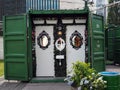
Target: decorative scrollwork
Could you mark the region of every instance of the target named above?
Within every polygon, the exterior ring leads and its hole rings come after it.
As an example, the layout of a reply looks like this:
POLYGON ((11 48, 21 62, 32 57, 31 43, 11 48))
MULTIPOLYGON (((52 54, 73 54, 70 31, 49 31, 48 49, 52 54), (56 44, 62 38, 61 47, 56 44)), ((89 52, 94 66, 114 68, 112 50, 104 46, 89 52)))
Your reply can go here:
POLYGON ((83 38, 81 34, 76 30, 75 33, 74 31, 70 38, 70 43, 74 49, 78 50, 80 47, 81 49, 81 47, 83 43, 83 38))
POLYGON ((50 44, 50 38, 48 34, 48 33, 43 30, 39 35, 37 38, 37 43, 41 49, 45 50, 47 47, 48 49, 48 47, 50 44))

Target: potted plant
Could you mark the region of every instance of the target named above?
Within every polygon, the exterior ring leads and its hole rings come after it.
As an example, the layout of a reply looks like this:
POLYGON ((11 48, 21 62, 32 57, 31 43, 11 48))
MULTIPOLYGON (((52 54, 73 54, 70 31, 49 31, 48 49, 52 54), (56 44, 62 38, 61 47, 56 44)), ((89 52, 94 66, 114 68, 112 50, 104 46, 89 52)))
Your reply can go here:
POLYGON ((90 68, 90 64, 88 63, 78 61, 74 63, 73 62, 72 70, 68 72, 70 73, 68 74, 72 74, 66 78, 65 77, 65 81, 69 82, 68 83, 68 86, 69 84, 72 88, 72 90, 104 90, 104 89, 106 86, 106 81, 105 81, 101 78, 104 78, 92 68, 90 68))

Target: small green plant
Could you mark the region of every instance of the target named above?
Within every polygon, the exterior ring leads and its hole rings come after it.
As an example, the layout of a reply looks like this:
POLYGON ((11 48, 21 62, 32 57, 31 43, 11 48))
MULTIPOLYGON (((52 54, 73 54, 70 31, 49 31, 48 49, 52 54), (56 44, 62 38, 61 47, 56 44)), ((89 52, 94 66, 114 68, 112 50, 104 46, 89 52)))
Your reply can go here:
POLYGON ((65 81, 68 81, 69 86, 70 84, 71 86, 77 88, 75 87, 80 87, 81 89, 82 90, 103 90, 106 86, 106 81, 103 80, 102 76, 98 73, 92 68, 90 68, 90 64, 88 63, 78 61, 74 63, 73 62, 72 70, 68 73, 72 74, 72 76, 68 76, 65 80, 65 81))
POLYGON ((3 60, 0 60, 0 78, 4 73, 4 67, 3 60))

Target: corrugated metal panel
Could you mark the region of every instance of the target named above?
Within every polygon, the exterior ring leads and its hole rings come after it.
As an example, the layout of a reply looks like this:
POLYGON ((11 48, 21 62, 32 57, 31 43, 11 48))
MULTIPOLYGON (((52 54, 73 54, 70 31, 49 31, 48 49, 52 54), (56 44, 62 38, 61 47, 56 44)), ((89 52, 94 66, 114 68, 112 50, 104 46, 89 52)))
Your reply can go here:
POLYGON ((6 16, 4 19, 4 53, 5 69, 5 78, 9 80, 10 79, 15 80, 19 80, 24 81, 28 80, 28 66, 27 57, 28 59, 27 54, 27 45, 26 32, 27 34, 26 27, 26 23, 27 25, 26 15, 22 16, 23 15, 19 16, 21 15, 17 16, 6 16))
POLYGON ((55 10, 59 9, 59 0, 26 0, 26 9, 27 11, 31 9, 36 10, 55 10))
POLYGON ((24 0, 17 0, 16 3, 16 13, 19 14, 27 12, 26 11, 26 1, 24 0))
POLYGON ((2 17, 4 13, 4 0, 0 0, 0 21, 2 21, 2 17))
POLYGON ((119 26, 115 28, 115 37, 114 46, 115 44, 114 48, 115 52, 114 50, 114 61, 115 65, 116 63, 120 64, 120 26, 119 26))
POLYGON ((91 43, 91 48, 92 62, 92 67, 95 68, 98 72, 106 70, 105 69, 105 40, 104 42, 105 39, 103 21, 103 17, 96 15, 92 15, 92 24, 91 29, 92 27, 91 43))
POLYGON ((5 0, 4 3, 4 15, 12 15, 24 13, 26 12, 26 1, 24 0, 5 0))
POLYGON ((0 36, 3 36, 3 32, 2 25, 3 27, 1 20, 0 23, 0 36))
POLYGON ((115 42, 114 44, 115 40, 114 42, 115 38, 115 31, 112 27, 111 29, 106 30, 106 36, 107 50, 107 60, 114 60, 114 46, 115 42))

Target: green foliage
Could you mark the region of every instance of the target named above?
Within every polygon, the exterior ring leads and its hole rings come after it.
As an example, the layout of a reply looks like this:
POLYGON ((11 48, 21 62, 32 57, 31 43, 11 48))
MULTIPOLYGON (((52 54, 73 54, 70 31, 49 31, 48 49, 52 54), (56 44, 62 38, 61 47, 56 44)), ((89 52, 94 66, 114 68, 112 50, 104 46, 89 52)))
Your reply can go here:
POLYGON ((3 60, 0 60, 0 78, 4 73, 4 67, 3 60))
POLYGON ((70 73, 72 74, 71 78, 70 76, 65 79, 67 82, 68 80, 68 85, 71 85, 73 87, 80 87, 81 89, 82 90, 104 90, 104 89, 106 86, 106 81, 103 80, 103 77, 92 68, 90 68, 90 64, 88 63, 78 61, 74 63, 73 64, 72 69, 70 73))
MULTIPOLYGON (((111 24, 120 25, 120 4, 117 4, 110 7, 108 7, 108 23, 111 24)), ((109 1, 109 3, 114 3, 114 1, 116 2, 120 0, 110 0, 109 1)))
POLYGON ((107 87, 106 84, 107 82, 103 80, 103 76, 102 76, 98 73, 94 74, 94 72, 90 77, 89 79, 88 77, 89 84, 87 85, 91 86, 92 90, 105 90, 103 89, 107 87))
POLYGON ((72 70, 73 74, 72 80, 76 82, 74 83, 76 83, 78 87, 80 84, 80 82, 82 78, 87 77, 90 75, 93 75, 91 74, 95 72, 95 70, 90 68, 90 64, 85 63, 78 61, 74 63, 73 64, 72 70))

